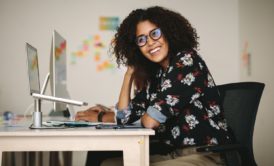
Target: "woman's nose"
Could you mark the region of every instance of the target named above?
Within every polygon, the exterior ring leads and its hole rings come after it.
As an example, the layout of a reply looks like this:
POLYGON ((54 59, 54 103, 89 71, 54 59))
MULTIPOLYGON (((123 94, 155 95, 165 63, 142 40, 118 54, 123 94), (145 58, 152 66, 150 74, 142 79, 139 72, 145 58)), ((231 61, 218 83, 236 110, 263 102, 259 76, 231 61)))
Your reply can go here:
POLYGON ((149 35, 147 38, 147 44, 149 45, 153 45, 155 42, 149 35))

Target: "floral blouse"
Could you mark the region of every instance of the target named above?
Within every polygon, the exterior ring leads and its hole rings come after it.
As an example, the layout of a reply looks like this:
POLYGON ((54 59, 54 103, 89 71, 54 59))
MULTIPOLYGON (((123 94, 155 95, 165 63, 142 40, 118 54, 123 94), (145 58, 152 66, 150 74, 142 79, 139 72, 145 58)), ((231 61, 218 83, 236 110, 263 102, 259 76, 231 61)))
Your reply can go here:
POLYGON ((171 61, 166 71, 164 71, 161 68, 155 77, 155 82, 151 83, 147 88, 136 93, 136 96, 132 99, 128 108, 124 110, 117 111, 117 118, 121 123, 126 124, 132 123, 141 118, 146 113, 151 117, 161 123, 160 125, 156 130, 156 134, 157 138, 162 140, 166 143, 177 147, 209 145, 227 143, 230 139, 226 122, 223 116, 223 111, 220 105, 220 96, 212 77, 203 59, 194 51, 189 52, 183 51, 177 54, 171 61))

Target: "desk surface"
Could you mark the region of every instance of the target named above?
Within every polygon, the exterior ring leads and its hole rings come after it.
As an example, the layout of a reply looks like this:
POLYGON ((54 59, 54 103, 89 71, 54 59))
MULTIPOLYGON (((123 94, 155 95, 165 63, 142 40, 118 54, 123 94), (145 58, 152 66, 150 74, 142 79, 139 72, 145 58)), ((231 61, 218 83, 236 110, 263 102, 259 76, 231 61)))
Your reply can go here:
POLYGON ((17 128, 11 127, 6 127, 4 128, 0 127, 0 135, 1 137, 6 136, 44 136, 42 135, 49 136, 84 136, 105 135, 140 135, 140 132, 142 133, 141 135, 154 135, 154 131, 150 129, 95 129, 95 127, 74 128, 56 129, 35 129, 21 128, 15 127, 17 128))
POLYGON ((55 135, 62 136, 71 136, 75 135, 80 136, 80 135, 84 136, 103 135, 140 135, 140 131, 143 135, 153 135, 155 134, 154 130, 143 128, 138 129, 134 128, 130 129, 131 128, 125 129, 97 129, 93 126, 89 127, 74 127, 72 128, 70 127, 58 129, 59 128, 53 129, 30 129, 29 127, 31 123, 32 122, 26 121, 23 122, 11 125, 0 125, 0 136, 33 136, 37 135, 42 136, 42 135, 51 136, 57 136, 55 135))
POLYGON ((29 129, 30 122, 23 125, 21 124, 17 124, 10 127, 3 125, 0 126, 0 163, 2 158, 2 152, 5 151, 81 151, 104 150, 119 150, 123 151, 124 159, 124 166, 149 166, 149 135, 153 135, 155 134, 154 130, 150 129, 97 129, 94 127, 87 127, 56 129, 29 129))

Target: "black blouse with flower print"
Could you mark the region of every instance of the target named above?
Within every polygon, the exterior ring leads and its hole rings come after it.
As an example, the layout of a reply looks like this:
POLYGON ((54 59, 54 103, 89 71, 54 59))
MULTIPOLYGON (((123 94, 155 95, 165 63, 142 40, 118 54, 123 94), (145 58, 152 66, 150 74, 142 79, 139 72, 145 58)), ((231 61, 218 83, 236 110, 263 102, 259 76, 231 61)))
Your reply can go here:
POLYGON ((118 111, 117 120, 123 123, 131 123, 141 118, 142 115, 146 112, 153 118, 160 122, 162 124, 156 130, 156 136, 169 144, 174 145, 177 147, 209 145, 216 144, 222 144, 230 141, 230 137, 225 120, 223 116, 223 111, 219 104, 220 97, 218 91, 211 75, 203 59, 194 51, 189 52, 183 51, 177 54, 171 61, 166 71, 164 71, 161 68, 155 77, 155 82, 152 83, 145 89, 136 93, 136 96, 132 99, 128 109, 118 111))

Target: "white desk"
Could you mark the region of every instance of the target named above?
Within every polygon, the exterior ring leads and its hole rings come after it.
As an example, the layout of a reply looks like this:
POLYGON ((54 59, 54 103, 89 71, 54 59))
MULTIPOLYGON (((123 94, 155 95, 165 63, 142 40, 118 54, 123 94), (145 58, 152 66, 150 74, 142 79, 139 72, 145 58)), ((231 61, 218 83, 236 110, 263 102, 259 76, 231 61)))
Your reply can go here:
POLYGON ((155 135, 154 131, 150 129, 106 129, 84 128, 51 129, 40 129, 38 130, 28 129, 28 126, 10 127, 0 126, 0 164, 2 160, 2 152, 7 151, 82 151, 103 150, 110 151, 119 150, 123 151, 124 165, 127 166, 149 166, 149 135, 155 135))

